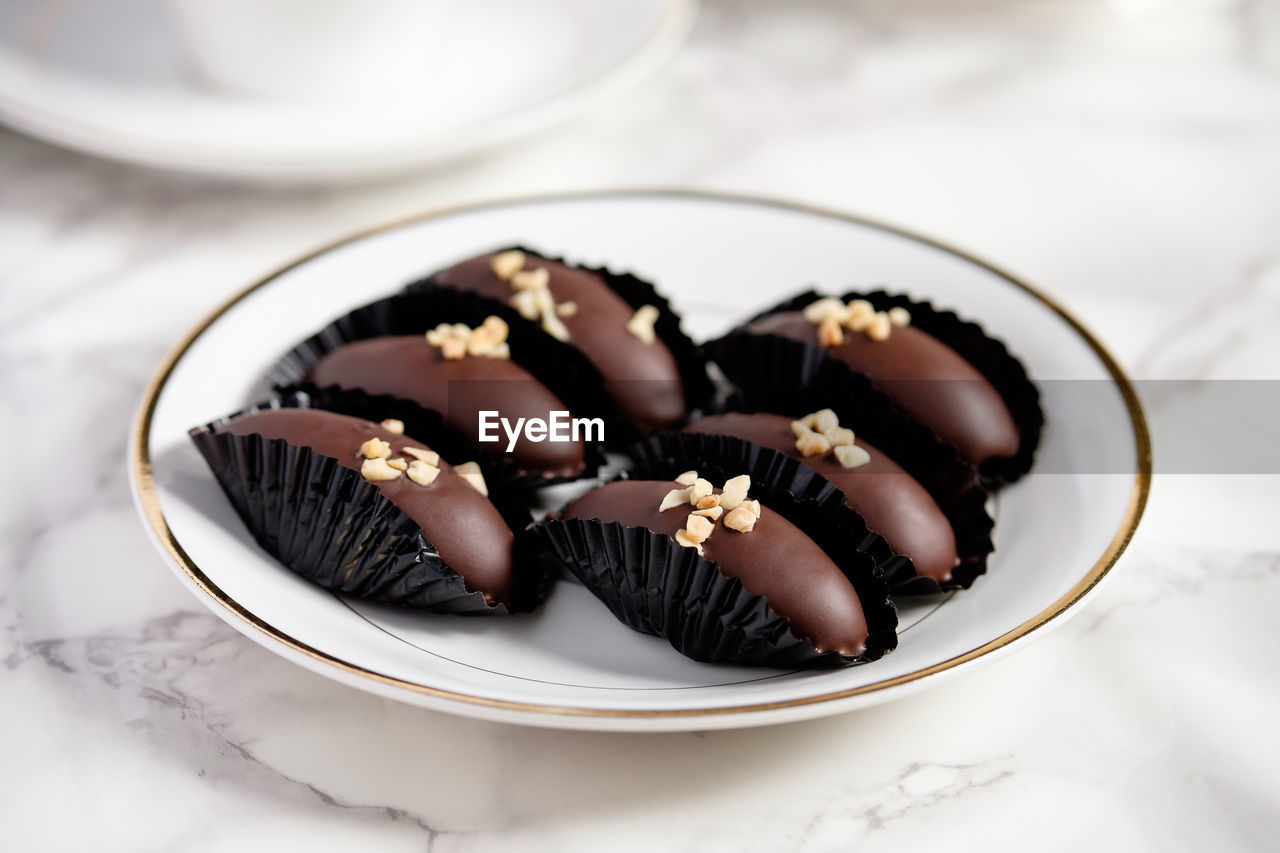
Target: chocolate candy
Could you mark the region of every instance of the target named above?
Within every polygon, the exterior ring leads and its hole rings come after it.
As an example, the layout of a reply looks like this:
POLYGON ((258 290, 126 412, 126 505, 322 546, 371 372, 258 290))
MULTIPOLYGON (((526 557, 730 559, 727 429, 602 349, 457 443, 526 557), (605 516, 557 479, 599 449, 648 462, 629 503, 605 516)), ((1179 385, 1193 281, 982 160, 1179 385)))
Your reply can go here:
MULTIPOLYGON (((667 427, 680 423, 686 415, 685 391, 676 359, 663 340, 644 334, 644 318, 594 272, 521 252, 520 266, 509 270, 498 264, 504 276, 495 271, 494 254, 469 259, 434 275, 436 285, 474 293, 510 305, 518 294, 538 289, 517 286, 526 280, 513 277, 546 270, 546 285, 556 309, 550 319, 534 313, 532 295, 524 313, 585 355, 605 379, 605 388, 622 414, 646 430, 667 427)), ((515 259, 516 253, 501 253, 515 259)))
MULTIPOLYGON (((446 426, 477 443, 479 439, 479 411, 498 411, 514 425, 518 418, 548 419, 551 412, 568 410, 564 402, 511 359, 468 355, 458 359, 445 359, 441 348, 430 344, 422 335, 382 337, 356 341, 328 353, 318 360, 305 379, 322 387, 331 385, 407 399, 442 414, 446 426)), ((532 442, 523 437, 519 438, 510 457, 523 469, 536 471, 548 477, 581 477, 586 467, 583 440, 532 442)), ((508 438, 498 429, 499 443, 479 445, 505 451, 508 438)))
MULTIPOLYGON (((738 579, 747 592, 763 597, 775 612, 788 619, 793 633, 808 640, 820 652, 834 651, 845 656, 861 655, 866 650, 869 631, 862 605, 850 581, 824 551, 805 533, 768 507, 764 507, 751 532, 743 533, 724 527, 723 519, 714 523, 714 530, 702 543, 705 559, 714 563, 723 575, 738 579)), ((616 522, 673 537, 689 523, 693 506, 687 504, 659 511, 664 498, 677 484, 667 481, 616 481, 593 490, 563 508, 558 517, 616 522)))
MULTIPOLYGON (((507 603, 513 580, 513 534, 491 502, 442 458, 435 463, 440 473, 426 486, 402 473, 394 479, 373 481, 382 494, 420 526, 424 537, 436 548, 443 561, 463 579, 469 589, 481 593, 489 604, 507 603)), ((268 409, 237 416, 214 430, 239 436, 258 435, 266 439, 281 439, 296 447, 306 447, 358 472, 365 461, 360 448, 372 437, 390 444, 390 459, 403 458, 407 464, 415 461, 415 456, 404 452, 405 447, 427 449, 422 443, 366 420, 314 409, 268 409)), ((334 524, 351 523, 335 518, 334 524)))
POLYGON ((943 583, 950 581, 952 571, 959 563, 954 531, 943 512, 922 485, 890 458, 859 437, 854 442, 870 456, 869 462, 847 469, 831 453, 803 456, 797 449, 790 418, 775 414, 735 412, 701 418, 685 428, 686 432, 735 436, 796 458, 816 471, 842 491, 851 507, 865 519, 869 528, 883 536, 893 551, 911 558, 917 573, 943 583))
MULTIPOLYGON (((862 332, 844 332, 842 343, 824 348, 825 353, 867 377, 889 396, 895 405, 958 450, 962 457, 977 466, 991 459, 1013 457, 1019 450, 1020 433, 1002 397, 985 377, 950 347, 916 327, 896 325, 885 339, 878 340, 862 332)), ((801 311, 783 311, 764 316, 750 323, 746 329, 753 334, 771 334, 807 343, 819 344, 819 326, 807 320, 801 311)))

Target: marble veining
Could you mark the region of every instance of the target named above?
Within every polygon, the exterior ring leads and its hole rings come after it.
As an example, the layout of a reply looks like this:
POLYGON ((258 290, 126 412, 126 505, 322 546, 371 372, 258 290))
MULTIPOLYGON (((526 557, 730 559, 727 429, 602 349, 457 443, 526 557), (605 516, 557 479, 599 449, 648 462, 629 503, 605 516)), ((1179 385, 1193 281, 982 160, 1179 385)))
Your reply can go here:
MULTIPOLYGON (((1264 740, 1280 708, 1274 615, 1280 608, 1280 477, 1255 475, 1157 476, 1147 517, 1125 561, 1079 616, 1017 654, 899 701, 847 715, 762 729, 662 735, 619 735, 529 730, 427 712, 349 689, 275 657, 200 608, 152 550, 130 504, 123 450, 133 410, 156 363, 182 332, 242 285, 321 243, 372 222, 476 198, 619 185, 690 186, 781 196, 861 213, 937 235, 1025 276, 1084 318, 1137 379, 1277 379, 1280 295, 1280 13, 1268 2, 1117 0, 1075 3, 708 0, 689 44, 649 83, 559 130, 423 174, 355 187, 259 187, 153 172, 85 157, 0 130, 0 443, 13 454, 0 506, 0 820, 12 850, 488 850, 909 850, 945 842, 949 849, 1264 849, 1274 844, 1280 771, 1264 740)), ((1177 402, 1154 393, 1146 402, 1154 416, 1177 402)))

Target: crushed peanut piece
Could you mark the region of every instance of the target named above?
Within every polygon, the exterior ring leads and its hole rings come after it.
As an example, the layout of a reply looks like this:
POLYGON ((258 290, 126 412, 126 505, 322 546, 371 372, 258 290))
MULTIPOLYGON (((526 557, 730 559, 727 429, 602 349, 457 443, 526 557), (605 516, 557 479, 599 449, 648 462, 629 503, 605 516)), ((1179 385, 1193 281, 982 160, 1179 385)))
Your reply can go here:
POLYGON ((389 443, 377 437, 373 437, 364 442, 360 448, 360 455, 367 459, 382 458, 389 457, 391 453, 391 447, 389 443))
POLYGON ((826 430, 823 434, 833 447, 853 445, 855 441, 855 435, 853 431, 849 429, 837 426, 826 430))
POLYGON ((522 270, 514 274, 510 280, 512 287, 518 290, 543 290, 549 287, 550 272, 546 267, 527 270, 522 270))
POLYGON ((651 344, 656 340, 654 325, 659 317, 659 310, 653 305, 644 305, 637 309, 633 316, 626 324, 626 331, 644 343, 651 344))
POLYGON ((796 440, 796 449, 805 457, 826 454, 831 448, 831 444, 824 435, 814 432, 810 432, 796 440))
POLYGON ((887 314, 883 312, 877 312, 873 320, 866 333, 869 338, 874 341, 883 341, 888 339, 892 331, 892 324, 887 314))
POLYGON ((719 519, 724 510, 719 504, 709 507, 693 511, 692 515, 706 517, 715 520, 719 519))
POLYGON ((745 500, 740 504, 739 508, 748 510, 757 518, 761 517, 762 511, 758 500, 751 499, 753 500, 745 500))
POLYGON ((745 473, 731 478, 726 481, 723 487, 724 491, 740 491, 745 494, 751 487, 751 477, 745 473))
POLYGON ((365 480, 373 482, 394 480, 401 476, 401 472, 390 466, 386 458, 382 457, 365 458, 362 463, 360 473, 365 480))
POLYGON ((835 317, 827 317, 819 324, 817 335, 819 345, 824 348, 836 347, 844 343, 844 335, 839 322, 835 317))
POLYGON ((576 315, 578 311, 578 307, 575 301, 566 301, 557 305, 555 309, 558 316, 563 317, 572 317, 576 315))
POLYGON ((704 554, 702 543, 693 541, 688 535, 686 530, 682 529, 677 531, 674 538, 678 544, 684 547, 689 547, 696 548, 697 552, 700 556, 704 554))
POLYGON ((389 432, 397 434, 403 434, 405 427, 403 421, 398 419, 385 419, 380 424, 381 427, 389 432))
POLYGON ((454 467, 454 473, 466 480, 469 484, 483 495, 488 496, 489 492, 481 470, 477 462, 470 461, 461 464, 454 467))
POLYGON ((745 499, 747 494, 745 490, 732 490, 726 489, 720 496, 719 506, 727 510, 732 510, 737 508, 745 499))
POLYGON ((834 455, 841 465, 845 468, 855 468, 870 462, 870 457, 868 453, 864 448, 853 445, 848 445, 844 446, 839 446, 834 449, 834 455))
POLYGON ((812 431, 810 425, 803 420, 796 420, 791 422, 791 428, 793 433, 797 439, 801 438, 812 431))
POLYGON ((407 476, 414 482, 420 485, 426 486, 431 484, 438 476, 441 470, 435 465, 431 464, 424 460, 418 459, 409 464, 407 471, 407 476))
POLYGON ((752 531, 757 520, 757 516, 747 508, 739 506, 726 515, 723 522, 724 526, 732 530, 742 533, 747 533, 752 531))
POLYGON ((696 542, 703 542, 710 536, 714 528, 714 523, 705 517, 695 515, 691 514, 686 522, 685 530, 689 538, 696 542))
POLYGON ((517 291, 510 299, 511 306, 526 320, 536 320, 541 314, 536 294, 531 291, 517 291))
POLYGON ((683 473, 675 478, 675 482, 684 486, 691 486, 698 478, 697 471, 691 470, 683 473))
POLYGON ((509 280, 523 268, 526 260, 524 252, 517 250, 508 250, 495 255, 491 262, 491 270, 503 281, 509 280))
POLYGON ((719 495, 711 494, 700 497, 695 504, 696 508, 700 510, 714 507, 719 505, 719 495))
POLYGON ((701 498, 711 495, 715 489, 709 480, 698 478, 690 488, 689 495, 689 503, 696 505, 701 498))
POLYGON ((542 317, 542 327, 544 331, 561 341, 568 341, 570 338, 569 330, 553 310, 543 312, 542 317))
POLYGON ((823 297, 803 308, 803 314, 806 320, 814 324, 821 324, 829 320, 834 320, 838 325, 846 320, 848 311, 847 307, 838 299, 834 297, 823 297))
POLYGON ((414 459, 424 461, 433 466, 438 466, 440 457, 437 452, 423 448, 408 446, 401 448, 401 452, 413 457, 414 459))
POLYGON ((864 331, 869 327, 875 316, 875 309, 869 301, 861 299, 851 300, 848 306, 848 313, 845 325, 853 331, 858 332, 864 331))
POLYGON ((683 489, 673 489, 669 491, 660 504, 659 511, 662 512, 674 507, 687 504, 693 487, 692 485, 683 489))
POLYGON ((889 309, 887 313, 891 323, 896 326, 906 326, 910 324, 911 318, 910 312, 899 305, 889 309))
POLYGON ((826 408, 815 412, 807 416, 804 420, 809 423, 813 431, 824 434, 830 430, 839 427, 839 419, 835 412, 830 408, 826 408))
POLYGON ((387 459, 387 465, 392 468, 401 471, 406 470, 408 463, 401 457, 387 459))
POLYGON ((441 345, 441 350, 442 354, 446 360, 461 360, 467 353, 467 342, 451 337, 444 340, 441 345))

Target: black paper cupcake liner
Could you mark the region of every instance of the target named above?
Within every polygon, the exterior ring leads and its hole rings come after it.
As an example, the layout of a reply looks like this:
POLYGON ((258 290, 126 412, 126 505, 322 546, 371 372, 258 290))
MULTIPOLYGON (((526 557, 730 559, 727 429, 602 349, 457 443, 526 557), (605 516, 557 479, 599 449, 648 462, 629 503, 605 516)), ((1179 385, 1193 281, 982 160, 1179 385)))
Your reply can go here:
MULTIPOLYGON (((778 394, 754 407, 741 398, 731 398, 719 411, 763 411, 795 418, 826 407, 836 411, 841 423, 896 461, 926 489, 953 528, 961 561, 946 584, 918 574, 909 556, 894 554, 882 537, 872 531, 855 546, 874 557, 895 595, 917 595, 970 587, 978 576, 985 573, 989 554, 994 550, 991 536, 993 521, 986 510, 987 493, 972 475, 972 470, 930 432, 891 408, 849 404, 846 397, 793 388, 786 395, 778 394)), ((753 492, 769 499, 780 493, 815 502, 831 512, 850 512, 864 528, 864 519, 849 505, 843 492, 819 473, 796 458, 734 436, 697 433, 669 432, 638 442, 627 451, 637 466, 631 476, 666 480, 693 468, 714 481, 744 473, 751 475, 753 492)))
MULTIPOLYGON (((333 322, 289 351, 267 372, 268 383, 279 393, 299 391, 312 395, 318 408, 330 408, 326 401, 343 399, 337 386, 320 389, 305 378, 321 357, 347 344, 376 337, 422 334, 441 323, 464 323, 475 328, 494 312, 489 301, 456 291, 441 289, 430 293, 404 293, 381 299, 356 309, 333 322)), ((584 472, 578 477, 548 477, 536 471, 522 471, 508 456, 445 427, 439 413, 408 400, 382 395, 364 395, 382 401, 400 400, 399 416, 406 424, 413 420, 425 431, 421 439, 459 448, 451 453, 459 458, 474 458, 483 466, 500 473, 502 482, 511 487, 529 489, 593 476, 606 459, 600 443, 587 442, 584 472)), ((508 338, 514 361, 553 391, 577 416, 600 416, 578 406, 563 393, 566 387, 580 398, 590 396, 575 390, 579 387, 594 388, 603 399, 602 380, 596 371, 594 382, 581 371, 595 369, 574 350, 580 364, 560 363, 558 354, 547 350, 541 338, 551 338, 539 329, 529 330, 526 326, 510 328, 508 338), (546 380, 556 377, 555 385, 546 380)))
MULTIPOLYGON (((879 311, 901 306, 911 313, 911 324, 952 348, 990 381, 1005 402, 1020 433, 1019 449, 1014 457, 988 460, 977 469, 984 483, 992 489, 1014 482, 1030 470, 1044 425, 1044 416, 1039 401, 1039 393, 1020 361, 1010 353, 1004 343, 987 335, 977 323, 960 319, 955 312, 936 309, 931 303, 877 290, 868 292, 850 291, 841 296, 842 301, 865 298, 879 311)), ((722 338, 707 344, 706 349, 728 377, 750 395, 762 384, 810 386, 839 372, 861 377, 845 364, 828 358, 817 344, 792 342, 806 351, 789 353, 788 373, 781 369, 771 369, 761 377, 754 376, 747 367, 731 359, 744 356, 743 338, 757 340, 779 336, 754 335, 745 330, 748 325, 763 317, 782 312, 799 311, 821 296, 810 289, 760 313, 722 338), (737 340, 731 348, 724 343, 732 338, 737 340)), ((760 366, 760 359, 753 359, 751 365, 760 366)))
MULTIPOLYGON (((653 284, 630 273, 616 273, 605 267, 572 264, 563 258, 544 254, 523 246, 511 246, 493 250, 497 252, 517 250, 544 260, 563 264, 595 274, 633 309, 652 304, 660 313, 654 327, 656 337, 666 345, 675 359, 682 383, 687 413, 693 413, 708 407, 715 395, 715 387, 707 374, 707 354, 681 329, 680 318, 671 307, 669 301, 656 290, 653 284)), ((566 385, 564 394, 585 396, 580 402, 582 411, 608 418, 609 428, 606 432, 611 446, 620 447, 642 436, 642 431, 618 412, 616 404, 604 391, 603 377, 580 350, 543 332, 539 324, 527 319, 503 302, 467 293, 483 305, 484 314, 498 314, 513 328, 518 325, 531 331, 554 356, 553 363, 571 365, 570 376, 554 378, 566 385), (585 381, 590 387, 580 387, 585 381)), ((437 273, 406 286, 407 293, 461 292, 436 282, 437 273)), ((560 389, 544 378, 544 383, 560 394, 560 389)))
POLYGON ((785 501, 767 506, 803 528, 843 570, 856 590, 870 631, 864 653, 855 657, 817 651, 811 642, 792 633, 789 620, 776 613, 763 597, 748 592, 739 581, 722 573, 716 564, 675 543, 671 537, 642 528, 595 520, 547 518, 531 526, 526 534, 546 571, 566 567, 628 627, 665 638, 676 650, 697 661, 786 668, 846 666, 874 661, 897 647, 897 614, 886 585, 870 556, 847 546, 849 533, 816 502, 785 501))
MULTIPOLYGON (((375 486, 336 460, 281 440, 213 432, 236 416, 271 408, 307 408, 308 399, 300 395, 253 406, 188 432, 235 509, 259 545, 296 574, 327 589, 364 600, 450 614, 499 614, 532 610, 546 598, 553 580, 536 560, 528 559, 522 537, 517 534, 516 573, 511 590, 511 605, 487 603, 481 593, 468 589, 463 579, 442 558, 418 525, 375 486)), ((503 516, 516 514, 515 506, 509 506, 503 516)))

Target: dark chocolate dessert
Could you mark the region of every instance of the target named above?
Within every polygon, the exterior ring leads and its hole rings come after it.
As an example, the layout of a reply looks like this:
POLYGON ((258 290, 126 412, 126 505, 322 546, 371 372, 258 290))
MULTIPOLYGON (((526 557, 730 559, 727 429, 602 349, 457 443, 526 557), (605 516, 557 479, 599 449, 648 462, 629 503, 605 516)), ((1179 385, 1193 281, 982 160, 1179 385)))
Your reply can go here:
POLYGON ((750 333, 776 335, 822 347, 828 355, 864 375, 888 395, 897 406, 956 448, 965 459, 977 466, 991 459, 1013 457, 1019 449, 1020 433, 1002 397, 987 378, 949 346, 910 324, 910 313, 901 308, 879 313, 866 300, 854 300, 847 305, 834 297, 815 300, 802 310, 777 312, 760 318, 746 326, 750 333))
POLYGON ((545 332, 582 352, 604 378, 604 387, 624 416, 645 430, 674 426, 683 420, 687 412, 686 391, 676 356, 654 329, 661 313, 656 305, 632 306, 608 285, 599 273, 515 249, 468 259, 432 276, 433 285, 474 293, 512 307, 525 319, 540 325, 545 332))
MULTIPOLYGON (((406 399, 442 414, 445 425, 480 445, 480 411, 495 411, 514 425, 521 419, 549 420, 553 412, 567 412, 566 404, 510 357, 505 322, 493 316, 474 330, 460 324, 443 324, 427 334, 378 337, 355 341, 325 354, 313 366, 305 380, 319 387, 333 386, 406 399)), ((554 478, 582 476, 586 467, 584 439, 530 441, 522 432, 509 456, 523 469, 554 478)), ((489 432, 494 452, 505 451, 509 438, 496 426, 489 432)))
POLYGON ((489 499, 484 476, 474 461, 452 466, 423 443, 405 435, 402 422, 390 419, 380 424, 323 410, 293 407, 303 402, 293 397, 283 408, 257 407, 190 432, 241 518, 261 545, 299 575, 328 588, 360 598, 452 613, 488 613, 531 608, 545 596, 546 582, 536 571, 517 565, 512 528, 489 499))
POLYGON ((953 570, 959 563, 955 534, 948 519, 924 487, 892 459, 842 425, 831 410, 822 410, 797 420, 777 414, 733 412, 705 417, 684 428, 686 432, 735 436, 800 460, 836 486, 844 495, 849 505, 865 520, 869 529, 883 536, 893 552, 910 557, 917 573, 943 584, 950 582, 953 570))

